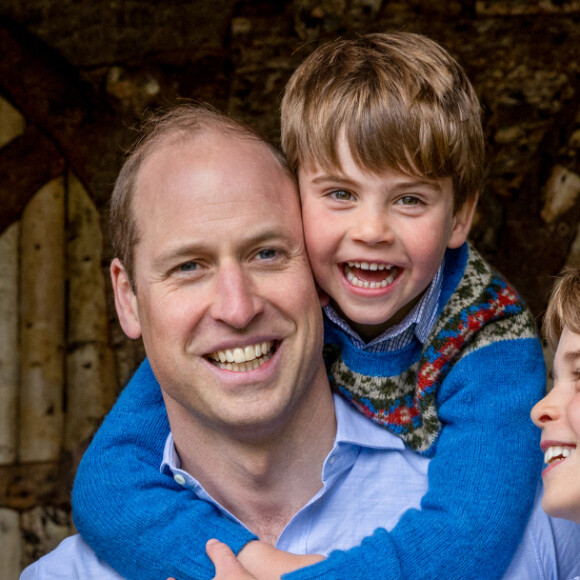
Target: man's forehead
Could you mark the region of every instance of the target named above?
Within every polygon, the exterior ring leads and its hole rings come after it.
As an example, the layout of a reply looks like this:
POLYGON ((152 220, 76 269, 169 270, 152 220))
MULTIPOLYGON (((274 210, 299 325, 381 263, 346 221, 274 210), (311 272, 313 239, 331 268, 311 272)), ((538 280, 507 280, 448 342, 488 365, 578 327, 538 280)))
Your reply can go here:
POLYGON ((233 221, 242 214, 255 215, 257 220, 278 224, 281 229, 295 229, 301 227, 300 209, 296 183, 269 147, 258 140, 208 133, 189 139, 180 139, 162 143, 143 163, 136 184, 133 209, 141 232, 149 230, 156 217, 165 215, 164 224, 174 214, 176 223, 180 221, 177 216, 187 216, 191 224, 215 223, 233 221), (268 213, 263 212, 264 205, 269 209, 268 213))

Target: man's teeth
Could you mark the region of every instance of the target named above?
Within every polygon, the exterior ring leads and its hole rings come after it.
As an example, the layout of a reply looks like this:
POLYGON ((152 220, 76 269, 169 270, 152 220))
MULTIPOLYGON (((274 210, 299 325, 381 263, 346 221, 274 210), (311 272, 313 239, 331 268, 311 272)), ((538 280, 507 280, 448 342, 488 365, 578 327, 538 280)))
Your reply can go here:
POLYGON ((365 262, 348 262, 345 264, 344 273, 346 278, 352 285, 363 288, 383 288, 394 282, 398 273, 398 269, 396 266, 392 266, 381 263, 365 262), (369 281, 360 279, 352 272, 352 268, 373 271, 381 271, 386 270, 390 271, 386 278, 379 282, 377 281, 369 281))
POLYGON ((211 353, 207 356, 221 369, 242 372, 256 369, 269 360, 273 353, 274 341, 268 341, 258 344, 242 348, 238 348, 222 350, 211 353))
POLYGON ((549 464, 557 460, 565 459, 571 455, 574 451, 576 449, 571 447, 557 446, 553 446, 548 448, 545 452, 544 457, 544 463, 549 464))

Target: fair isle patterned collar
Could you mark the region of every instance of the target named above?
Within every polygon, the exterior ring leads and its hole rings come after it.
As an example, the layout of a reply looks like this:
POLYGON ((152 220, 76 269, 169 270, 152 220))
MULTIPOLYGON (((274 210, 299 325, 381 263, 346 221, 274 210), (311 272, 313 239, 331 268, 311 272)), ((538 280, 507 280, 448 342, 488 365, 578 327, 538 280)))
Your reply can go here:
POLYGON ((534 319, 512 286, 491 268, 472 247, 468 246, 467 262, 462 277, 439 315, 417 360, 399 374, 391 375, 381 370, 381 360, 388 361, 380 355, 371 356, 356 349, 349 339, 331 333, 325 345, 325 359, 333 388, 367 417, 398 435, 414 450, 427 456, 433 456, 441 427, 437 406, 437 396, 441 385, 451 368, 470 353, 489 344, 505 340, 536 337, 537 333, 534 319), (365 370, 373 358, 372 374, 365 370), (344 360, 350 361, 351 367, 344 360))
POLYGON ((445 261, 444 259, 433 279, 422 297, 407 316, 398 324, 389 328, 379 336, 367 343, 357 334, 331 304, 324 308, 324 312, 328 319, 339 327, 350 338, 357 348, 371 353, 392 352, 407 347, 412 341, 415 336, 423 346, 426 341, 437 316, 438 305, 441 291, 445 261))

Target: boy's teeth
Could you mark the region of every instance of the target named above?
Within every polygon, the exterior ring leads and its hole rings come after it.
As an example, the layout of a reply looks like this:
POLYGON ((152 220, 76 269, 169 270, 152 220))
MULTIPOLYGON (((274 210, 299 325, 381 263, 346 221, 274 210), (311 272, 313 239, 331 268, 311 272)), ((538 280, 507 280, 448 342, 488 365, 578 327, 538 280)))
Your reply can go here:
POLYGON ((347 279, 352 285, 363 288, 369 288, 374 289, 379 288, 383 288, 393 283, 396 278, 398 273, 398 269, 396 266, 392 266, 380 263, 358 262, 347 262, 344 270, 344 274, 347 279), (361 270, 380 271, 389 271, 389 272, 386 278, 380 281, 373 281, 363 280, 357 277, 352 271, 353 268, 357 268, 361 270))
POLYGON ((391 269, 395 266, 390 266, 382 263, 356 262, 347 262, 347 265, 351 268, 359 268, 363 270, 370 270, 374 271, 379 270, 391 269))
POLYGON ((241 371, 241 372, 256 369, 270 359, 272 355, 271 351, 274 345, 274 341, 268 341, 251 346, 247 346, 243 348, 236 348, 217 351, 209 354, 208 358, 214 361, 218 367, 226 370, 241 371))
POLYGON ((548 448, 545 452, 544 457, 544 463, 549 464, 554 461, 567 458, 574 452, 575 448, 571 447, 561 446, 553 446, 548 448))

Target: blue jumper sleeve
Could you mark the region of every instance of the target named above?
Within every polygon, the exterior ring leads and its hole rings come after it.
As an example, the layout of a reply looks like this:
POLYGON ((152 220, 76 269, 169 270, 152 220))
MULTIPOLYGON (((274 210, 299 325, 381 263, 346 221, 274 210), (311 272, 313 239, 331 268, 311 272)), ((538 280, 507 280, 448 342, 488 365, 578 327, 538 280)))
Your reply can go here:
POLYGON ((529 413, 533 404, 543 396, 545 385, 545 367, 540 341, 533 338, 497 342, 474 351, 458 362, 441 385, 439 396, 439 415, 443 428, 428 473, 429 488, 422 501, 420 510, 407 510, 390 533, 380 528, 360 546, 347 551, 335 551, 323 562, 283 576, 284 580, 298 580, 320 578, 401 580, 411 578, 444 578, 448 580, 473 578, 500 579, 516 550, 531 512, 542 459, 539 449, 539 433, 530 420, 529 413))
POLYGON ((152 372, 149 362, 145 360, 127 385, 96 435, 80 463, 72 494, 74 522, 79 532, 98 555, 129 580, 165 580, 169 575, 181 580, 213 578, 215 570, 205 551, 205 543, 212 537, 218 538, 232 547, 236 553, 250 540, 257 539, 250 532, 223 516, 210 504, 199 499, 160 471, 164 444, 170 430, 160 388, 152 372))

